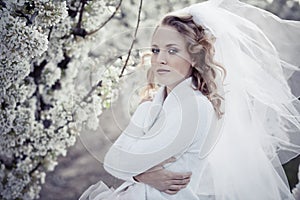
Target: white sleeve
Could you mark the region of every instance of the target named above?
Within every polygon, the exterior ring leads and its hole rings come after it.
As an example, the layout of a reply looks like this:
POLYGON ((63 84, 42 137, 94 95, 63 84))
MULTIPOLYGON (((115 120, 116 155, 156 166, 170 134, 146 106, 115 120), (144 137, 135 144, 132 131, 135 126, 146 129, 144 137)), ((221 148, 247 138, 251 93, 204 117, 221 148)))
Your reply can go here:
MULTIPOLYGON (((198 98, 186 97, 170 109, 166 108, 164 111, 149 130, 148 132, 143 134, 143 128, 131 124, 127 127, 136 127, 137 134, 125 132, 131 129, 126 129, 111 148, 105 157, 104 168, 111 174, 116 177, 126 180, 145 171, 154 166, 171 157, 184 151, 194 140, 196 136, 203 135, 205 138, 210 125, 209 122, 213 112, 212 106, 206 97, 202 96, 196 97, 198 98), (139 137, 133 137, 133 135, 139 135, 139 137)), ((130 123, 140 125, 144 118, 143 113, 148 112, 145 105, 144 109, 137 109, 136 113, 134 114, 130 123)))
MULTIPOLYGON (((119 147, 123 149, 131 149, 133 145, 135 145, 139 137, 145 134, 143 127, 144 127, 145 118, 150 109, 151 103, 150 101, 145 101, 139 105, 132 116, 128 125, 126 128, 114 143, 113 146, 115 147, 119 147)), ((126 172, 118 170, 114 170, 114 168, 113 167, 109 167, 108 164, 104 164, 104 169, 112 175, 120 179, 131 182, 137 182, 132 177, 138 174, 134 173, 128 171, 126 172)), ((108 155, 109 156, 114 156, 116 155, 111 155, 108 151, 105 158, 105 162, 107 162, 108 155)), ((117 162, 117 158, 115 158, 114 161, 117 162)))

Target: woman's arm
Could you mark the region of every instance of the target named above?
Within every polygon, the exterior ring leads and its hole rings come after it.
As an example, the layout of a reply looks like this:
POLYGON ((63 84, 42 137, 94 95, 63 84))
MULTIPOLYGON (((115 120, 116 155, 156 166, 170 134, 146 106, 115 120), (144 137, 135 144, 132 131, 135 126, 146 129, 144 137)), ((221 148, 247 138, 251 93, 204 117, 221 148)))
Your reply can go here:
POLYGON ((151 186, 162 192, 164 192, 168 194, 173 195, 180 191, 181 189, 185 188, 190 181, 190 180, 192 173, 190 172, 182 173, 178 173, 174 172, 164 169, 164 165, 168 163, 176 162, 176 158, 172 157, 171 158, 150 169, 145 172, 134 177, 133 177, 137 182, 141 182, 151 186))
POLYGON ((184 152, 193 141, 197 134, 200 134, 204 141, 210 125, 210 119, 214 111, 209 101, 203 96, 196 96, 193 94, 188 93, 183 95, 184 98, 174 98, 174 103, 170 102, 162 109, 165 111, 165 115, 160 116, 145 135, 141 119, 149 110, 146 109, 146 112, 139 112, 142 110, 138 108, 131 121, 130 129, 126 129, 110 149, 105 158, 104 166, 107 171, 117 177, 126 180, 143 173, 167 159, 177 154, 184 152), (128 130, 132 130, 134 131, 125 132, 128 130))

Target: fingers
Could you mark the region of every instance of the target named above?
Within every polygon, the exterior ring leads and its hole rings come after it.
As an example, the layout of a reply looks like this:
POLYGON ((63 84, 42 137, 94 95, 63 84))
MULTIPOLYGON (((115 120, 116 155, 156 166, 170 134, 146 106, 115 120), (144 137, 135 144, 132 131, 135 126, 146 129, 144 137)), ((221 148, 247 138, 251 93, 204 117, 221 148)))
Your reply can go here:
POLYGON ((190 181, 190 175, 189 177, 184 179, 178 180, 173 180, 169 181, 169 185, 170 184, 166 190, 162 192, 164 192, 168 194, 173 195, 177 194, 180 190, 186 188, 188 184, 190 181))
POLYGON ((176 191, 178 191, 184 188, 186 188, 186 185, 171 185, 169 188, 169 190, 176 191))
POLYGON ((176 177, 174 179, 182 180, 183 179, 187 179, 188 178, 189 179, 191 177, 192 173, 191 172, 188 172, 184 173, 176 173, 176 177))
POLYGON ((191 177, 192 173, 193 172, 186 172, 184 173, 172 172, 170 170, 169 175, 170 179, 178 180, 189 179, 191 177))
POLYGON ((155 166, 151 168, 144 172, 145 173, 153 172, 164 169, 163 166, 162 166, 159 165, 155 166))
POLYGON ((172 190, 168 190, 170 189, 164 191, 164 192, 171 195, 175 195, 178 191, 172 190))
POLYGON ((159 165, 163 165, 162 166, 168 163, 171 163, 176 161, 176 158, 174 157, 172 157, 160 163, 159 165))
POLYGON ((181 189, 186 188, 186 185, 172 185, 168 188, 170 189, 165 190, 164 192, 168 194, 173 195, 180 191, 181 189))
POLYGON ((162 162, 146 171, 147 172, 152 172, 158 170, 164 169, 164 167, 163 166, 168 163, 171 163, 176 161, 176 158, 174 157, 172 157, 162 162))
POLYGON ((186 178, 188 179, 176 180, 172 180, 171 183, 173 185, 180 185, 178 186, 186 185, 190 182, 190 178, 186 178))

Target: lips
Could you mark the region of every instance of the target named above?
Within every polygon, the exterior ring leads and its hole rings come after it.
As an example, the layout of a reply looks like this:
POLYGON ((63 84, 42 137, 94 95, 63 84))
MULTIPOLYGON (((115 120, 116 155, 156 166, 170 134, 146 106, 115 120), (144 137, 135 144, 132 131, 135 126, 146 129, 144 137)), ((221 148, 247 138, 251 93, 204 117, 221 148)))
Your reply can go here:
POLYGON ((155 71, 159 74, 164 74, 170 72, 170 70, 164 69, 159 69, 155 71))

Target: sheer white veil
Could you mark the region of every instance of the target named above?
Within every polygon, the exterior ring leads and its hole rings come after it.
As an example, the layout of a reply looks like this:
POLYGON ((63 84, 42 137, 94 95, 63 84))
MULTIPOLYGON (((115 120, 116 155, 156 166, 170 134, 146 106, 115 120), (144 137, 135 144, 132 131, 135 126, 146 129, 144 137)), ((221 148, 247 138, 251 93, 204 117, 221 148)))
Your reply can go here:
POLYGON ((203 176, 203 182, 199 183, 198 193, 213 194, 217 200, 229 199, 233 200, 237 199, 250 200, 257 199, 261 200, 288 199, 293 199, 289 189, 286 177, 282 168, 282 164, 297 156, 300 152, 300 102, 293 94, 288 81, 294 72, 300 68, 300 45, 299 41, 300 35, 300 22, 283 20, 268 12, 241 2, 237 0, 212 0, 203 3, 195 4, 186 8, 167 14, 174 15, 189 14, 193 16, 194 21, 207 29, 216 37, 215 48, 215 60, 222 64, 227 71, 227 75, 224 82, 225 114, 222 120, 217 122, 219 128, 211 133, 200 158, 206 157, 210 162, 203 176), (213 180, 210 186, 207 180, 213 180))

